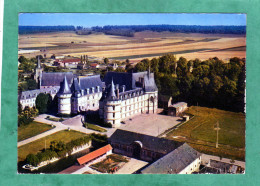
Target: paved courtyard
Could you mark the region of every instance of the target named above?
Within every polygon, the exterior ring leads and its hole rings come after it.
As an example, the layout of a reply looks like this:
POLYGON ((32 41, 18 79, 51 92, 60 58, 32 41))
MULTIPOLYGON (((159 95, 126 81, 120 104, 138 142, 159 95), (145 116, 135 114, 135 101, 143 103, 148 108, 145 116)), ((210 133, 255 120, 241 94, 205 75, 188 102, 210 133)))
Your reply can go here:
POLYGON ((173 127, 181 122, 181 118, 179 117, 174 117, 165 115, 155 114, 143 114, 134 117, 125 121, 125 124, 121 124, 120 129, 130 131, 144 134, 153 136, 157 136, 162 133, 168 129, 173 127))
POLYGON ((131 158, 123 167, 118 170, 115 174, 131 174, 140 169, 149 163, 144 161, 143 161, 132 158, 131 158))

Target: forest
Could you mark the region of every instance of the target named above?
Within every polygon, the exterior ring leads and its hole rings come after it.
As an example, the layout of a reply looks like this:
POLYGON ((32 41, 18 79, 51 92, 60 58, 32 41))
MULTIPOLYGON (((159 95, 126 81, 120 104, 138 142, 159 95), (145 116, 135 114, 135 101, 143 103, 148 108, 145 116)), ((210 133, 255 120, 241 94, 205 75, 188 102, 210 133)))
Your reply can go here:
POLYGON ((211 26, 189 25, 125 25, 121 26, 113 25, 109 25, 101 27, 100 26, 96 26, 89 28, 85 28, 82 26, 78 26, 76 27, 68 25, 63 26, 19 26, 19 34, 45 33, 52 32, 74 31, 80 35, 85 35, 97 32, 101 32, 105 34, 122 36, 133 37, 135 32, 148 31, 161 32, 166 31, 178 33, 193 33, 214 34, 246 34, 246 26, 211 26))
POLYGON ((54 32, 71 31, 75 31, 75 27, 73 26, 19 26, 19 34, 25 34, 42 33, 54 32))
POLYGON ((133 37, 135 32, 148 31, 161 32, 166 31, 178 33, 193 33, 214 34, 246 34, 246 26, 210 26, 190 25, 135 25, 115 26, 111 26, 110 25, 101 27, 98 26, 90 28, 94 31, 101 32, 102 32, 106 34, 115 35, 122 35, 130 37, 133 37))
POLYGON ((185 58, 181 57, 177 60, 175 56, 171 54, 167 54, 158 58, 153 58, 152 60, 144 59, 138 63, 137 63, 135 67, 131 67, 131 65, 127 65, 126 70, 129 72, 139 72, 147 70, 150 68, 151 72, 154 72, 156 83, 161 97, 168 97, 172 96, 174 102, 181 101, 187 102, 190 105, 195 105, 218 108, 221 109, 238 112, 244 112, 245 100, 245 59, 241 59, 236 57, 230 59, 229 63, 225 63, 216 57, 203 61, 198 60, 200 59, 191 60, 187 61, 185 58))

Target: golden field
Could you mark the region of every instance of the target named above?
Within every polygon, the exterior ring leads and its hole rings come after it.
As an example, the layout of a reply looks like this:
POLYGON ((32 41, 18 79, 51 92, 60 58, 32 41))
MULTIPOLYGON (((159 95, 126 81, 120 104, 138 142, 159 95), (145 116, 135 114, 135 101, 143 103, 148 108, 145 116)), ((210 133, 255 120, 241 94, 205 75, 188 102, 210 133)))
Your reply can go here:
POLYGON ((159 32, 144 31, 146 32, 137 32, 134 37, 128 37, 99 34, 83 35, 78 35, 73 32, 47 33, 41 34, 19 35, 19 50, 32 50, 31 53, 27 53, 21 54, 27 57, 33 57, 39 54, 45 54, 39 50, 46 49, 45 53, 49 58, 53 53, 57 56, 79 56, 85 54, 91 57, 104 58, 106 57, 112 59, 122 60, 129 59, 133 62, 136 62, 144 58, 151 58, 160 56, 169 53, 175 54, 178 58, 182 56, 188 59, 193 59, 197 58, 204 60, 213 57, 217 57, 227 62, 229 58, 235 57, 246 58, 246 37, 241 35, 207 34, 187 34, 181 33, 159 32))

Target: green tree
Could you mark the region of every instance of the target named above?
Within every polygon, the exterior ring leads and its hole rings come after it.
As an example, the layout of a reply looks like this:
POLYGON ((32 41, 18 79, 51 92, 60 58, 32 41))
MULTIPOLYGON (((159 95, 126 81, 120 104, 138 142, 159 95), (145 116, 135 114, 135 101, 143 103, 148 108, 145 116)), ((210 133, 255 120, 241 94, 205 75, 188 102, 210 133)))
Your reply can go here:
POLYGON ((29 79, 28 81, 27 79, 28 90, 33 90, 38 88, 38 85, 34 79, 29 79))
POLYGON ((51 103, 52 99, 50 95, 51 94, 47 94, 41 93, 36 97, 36 108, 38 109, 40 114, 47 113, 50 108, 51 103))
POLYGON ((18 59, 19 62, 22 63, 26 62, 27 60, 24 56, 20 56, 18 59))
POLYGON ((33 154, 29 154, 28 156, 27 154, 26 161, 27 163, 31 165, 36 166, 39 164, 39 160, 37 156, 33 154))
POLYGON ((104 63, 107 65, 109 63, 109 59, 108 58, 104 58, 104 63))

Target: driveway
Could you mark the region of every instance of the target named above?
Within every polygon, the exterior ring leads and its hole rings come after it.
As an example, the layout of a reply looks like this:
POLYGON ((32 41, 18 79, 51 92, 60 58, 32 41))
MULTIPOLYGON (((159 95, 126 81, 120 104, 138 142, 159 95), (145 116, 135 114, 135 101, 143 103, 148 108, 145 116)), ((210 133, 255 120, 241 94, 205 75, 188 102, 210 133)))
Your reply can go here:
POLYGON ((143 161, 132 158, 125 164, 125 165, 118 170, 115 174, 131 174, 140 169, 149 163, 144 161, 143 161))

